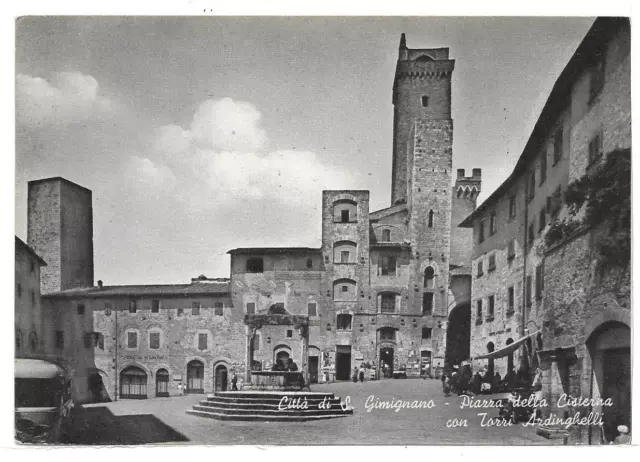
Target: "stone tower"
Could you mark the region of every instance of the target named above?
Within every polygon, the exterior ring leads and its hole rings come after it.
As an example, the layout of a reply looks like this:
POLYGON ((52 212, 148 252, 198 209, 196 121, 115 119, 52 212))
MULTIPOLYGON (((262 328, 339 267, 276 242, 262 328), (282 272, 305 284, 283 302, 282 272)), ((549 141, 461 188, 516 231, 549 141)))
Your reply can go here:
MULTIPOLYGON (((407 200, 410 169, 412 162, 408 159, 410 147, 408 142, 417 120, 436 122, 441 130, 451 130, 451 78, 454 67, 454 60, 449 60, 449 48, 425 49, 407 49, 405 35, 402 33, 393 88, 394 121, 393 136, 392 191, 391 202, 392 206, 407 200)), ((451 160, 451 143, 449 139, 449 145, 442 148, 449 148, 448 156, 451 160)), ((421 125, 420 129, 427 129, 421 125)))
POLYGON ((93 242, 92 191, 62 178, 57 177, 28 182, 28 244, 48 263, 41 271, 41 293, 45 294, 68 289, 93 286, 94 275, 93 242))
POLYGON ((465 169, 458 169, 454 187, 453 188, 451 230, 451 265, 457 267, 465 267, 471 264, 473 251, 473 228, 464 228, 457 226, 476 209, 477 198, 481 190, 481 169, 473 168, 471 177, 465 177, 465 169))

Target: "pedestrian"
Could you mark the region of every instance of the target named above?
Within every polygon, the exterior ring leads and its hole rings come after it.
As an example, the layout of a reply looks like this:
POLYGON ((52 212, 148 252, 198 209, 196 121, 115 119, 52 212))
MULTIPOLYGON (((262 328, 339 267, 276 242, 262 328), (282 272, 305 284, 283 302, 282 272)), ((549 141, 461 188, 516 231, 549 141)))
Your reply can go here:
POLYGON ((181 381, 178 385, 178 389, 180 396, 183 396, 184 392, 184 387, 181 381))
POLYGON ((616 445, 625 444, 630 444, 631 442, 631 437, 629 434, 629 430, 627 426, 625 425, 619 425, 617 428, 619 434, 612 443, 616 445))
POLYGON ((360 382, 364 382, 365 370, 363 366, 361 364, 359 371, 359 376, 360 382))
POLYGON ((232 391, 238 391, 237 385, 238 379, 238 377, 235 371, 233 371, 231 382, 232 386, 232 391))
POLYGON ((356 367, 354 367, 352 378, 352 379, 354 383, 357 383, 358 379, 358 368, 356 367))

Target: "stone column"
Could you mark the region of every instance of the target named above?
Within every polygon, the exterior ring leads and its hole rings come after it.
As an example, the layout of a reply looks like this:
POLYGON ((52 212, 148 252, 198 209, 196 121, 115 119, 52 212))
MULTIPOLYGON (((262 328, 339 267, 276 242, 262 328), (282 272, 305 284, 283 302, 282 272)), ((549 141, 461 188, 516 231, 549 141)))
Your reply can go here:
POLYGON ((245 385, 251 385, 251 367, 253 358, 252 349, 253 336, 254 336, 256 330, 254 326, 246 325, 246 341, 245 364, 245 385))
POLYGON ((308 326, 299 326, 299 332, 301 339, 301 352, 300 369, 303 374, 305 384, 309 384, 308 361, 308 352, 309 330, 308 326))

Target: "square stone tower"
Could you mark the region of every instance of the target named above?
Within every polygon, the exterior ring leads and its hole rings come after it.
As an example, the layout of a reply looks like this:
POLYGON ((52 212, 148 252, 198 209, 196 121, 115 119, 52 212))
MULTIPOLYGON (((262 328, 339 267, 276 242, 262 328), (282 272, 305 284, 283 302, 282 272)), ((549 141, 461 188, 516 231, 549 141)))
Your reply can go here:
POLYGON ((93 286, 94 278, 92 194, 90 190, 60 177, 32 181, 28 182, 28 244, 47 262, 47 266, 41 269, 41 293, 45 294, 68 289, 93 286))

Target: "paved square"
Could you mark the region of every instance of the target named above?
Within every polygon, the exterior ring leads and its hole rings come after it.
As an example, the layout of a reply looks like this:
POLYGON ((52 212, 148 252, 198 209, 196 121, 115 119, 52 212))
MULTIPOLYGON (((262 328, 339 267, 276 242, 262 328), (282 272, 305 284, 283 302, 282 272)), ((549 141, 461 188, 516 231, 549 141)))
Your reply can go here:
POLYGON ((481 426, 480 412, 486 412, 489 417, 497 415, 497 409, 460 409, 460 398, 455 395, 445 399, 438 380, 407 379, 375 381, 362 383, 345 382, 312 386, 312 391, 331 391, 344 400, 348 397, 354 409, 353 416, 316 422, 288 423, 226 422, 188 415, 184 412, 206 396, 200 395, 142 400, 121 400, 116 402, 84 407, 78 414, 74 427, 69 434, 66 442, 76 444, 126 444, 161 443, 277 445, 282 444, 296 445, 303 444, 329 445, 350 444, 366 445, 381 444, 406 445, 428 444, 453 445, 546 445, 559 443, 536 436, 534 427, 524 427, 520 424, 509 427, 481 426), (370 402, 400 400, 433 400, 434 407, 430 409, 372 409, 369 413, 365 406, 368 398, 370 402), (468 427, 446 428, 450 419, 467 419, 468 427))

